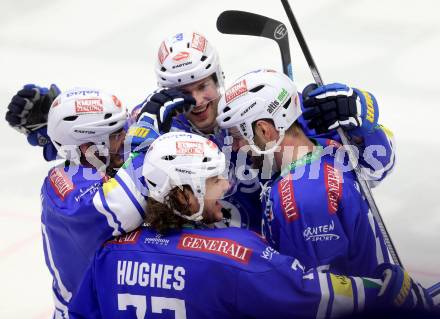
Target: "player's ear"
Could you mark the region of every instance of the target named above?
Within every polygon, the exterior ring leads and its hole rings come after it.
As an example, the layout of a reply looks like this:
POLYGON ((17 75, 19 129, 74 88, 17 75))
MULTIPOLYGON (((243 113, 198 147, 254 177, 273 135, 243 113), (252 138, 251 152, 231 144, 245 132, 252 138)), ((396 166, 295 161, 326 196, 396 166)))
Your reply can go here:
POLYGON ((259 120, 255 122, 254 129, 254 134, 264 141, 271 141, 278 138, 278 133, 272 123, 266 120, 259 120))

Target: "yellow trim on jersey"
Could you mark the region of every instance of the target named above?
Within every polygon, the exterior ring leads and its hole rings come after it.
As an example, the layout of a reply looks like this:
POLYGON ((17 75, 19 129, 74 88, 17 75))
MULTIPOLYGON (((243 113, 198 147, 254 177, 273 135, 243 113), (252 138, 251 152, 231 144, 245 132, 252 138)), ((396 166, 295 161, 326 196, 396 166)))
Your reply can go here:
POLYGON ((145 138, 149 132, 151 130, 146 128, 140 127, 133 127, 128 129, 128 135, 137 137, 141 138, 145 138))
POLYGON ((386 127, 382 125, 379 125, 380 129, 385 133, 388 138, 393 139, 394 137, 394 135, 392 131, 386 127))
POLYGON ((348 277, 339 275, 330 274, 330 276, 333 288, 335 295, 343 296, 351 298, 353 298, 353 290, 351 281, 348 277))
POLYGON ((375 112, 373 100, 371 96, 367 91, 361 90, 359 91, 364 95, 366 102, 367 107, 367 111, 366 120, 367 120, 371 123, 374 123, 375 116, 375 112))
POLYGON ((107 194, 117 187, 119 186, 119 184, 116 180, 115 178, 112 178, 107 181, 107 182, 103 184, 103 191, 105 198, 107 195, 107 194))

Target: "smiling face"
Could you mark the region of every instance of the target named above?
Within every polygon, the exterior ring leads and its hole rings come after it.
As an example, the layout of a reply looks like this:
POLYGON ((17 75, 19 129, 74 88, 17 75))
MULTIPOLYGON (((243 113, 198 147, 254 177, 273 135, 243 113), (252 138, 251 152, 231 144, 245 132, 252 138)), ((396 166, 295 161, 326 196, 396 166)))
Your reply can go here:
POLYGON ((204 198, 203 221, 208 224, 214 223, 222 220, 223 216, 222 210, 223 206, 220 204, 219 200, 222 198, 229 188, 229 184, 228 180, 220 176, 217 176, 206 179, 206 189, 204 198))
MULTIPOLYGON (((221 176, 215 176, 206 179, 206 185, 205 194, 203 200, 203 210, 202 214, 204 223, 209 224, 221 221, 223 217, 222 207, 223 207, 220 203, 220 199, 222 199, 224 195, 228 190, 230 186, 228 180, 221 176)), ((179 202, 183 205, 189 208, 189 212, 191 215, 197 213, 200 207, 200 205, 196 197, 192 191, 189 188, 185 190, 186 199, 181 192, 178 197, 179 202)))
POLYGON ((213 133, 214 128, 217 126, 216 118, 217 114, 217 107, 220 96, 218 87, 211 75, 210 76, 206 78, 180 87, 179 89, 184 93, 192 95, 196 101, 196 106, 189 112, 185 113, 186 118, 198 129, 204 133, 213 133))

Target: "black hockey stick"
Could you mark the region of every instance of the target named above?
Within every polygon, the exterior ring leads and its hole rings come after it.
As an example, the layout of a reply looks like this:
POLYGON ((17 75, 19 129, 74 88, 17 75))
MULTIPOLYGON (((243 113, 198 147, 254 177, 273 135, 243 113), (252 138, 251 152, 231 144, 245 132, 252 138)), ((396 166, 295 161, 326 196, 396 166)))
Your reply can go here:
POLYGON ((282 61, 283 71, 288 76, 293 79, 289 44, 287 28, 282 22, 263 16, 249 12, 232 10, 221 12, 217 20, 217 30, 225 34, 244 35, 264 37, 275 41, 279 47, 282 61))
MULTIPOLYGON (((347 151, 351 165, 354 167, 357 179, 360 185, 362 192, 367 200, 370 208, 384 238, 385 243, 394 262, 402 267, 402 263, 398 255, 394 245, 389 235, 374 199, 368 183, 363 176, 363 172, 357 164, 356 158, 348 137, 344 130, 340 126, 337 131, 345 148, 347 151)), ((289 4, 288 0, 281 0, 282 4, 292 26, 294 32, 309 66, 315 81, 319 86, 323 86, 323 81, 311 54, 301 31, 298 23, 289 4)))

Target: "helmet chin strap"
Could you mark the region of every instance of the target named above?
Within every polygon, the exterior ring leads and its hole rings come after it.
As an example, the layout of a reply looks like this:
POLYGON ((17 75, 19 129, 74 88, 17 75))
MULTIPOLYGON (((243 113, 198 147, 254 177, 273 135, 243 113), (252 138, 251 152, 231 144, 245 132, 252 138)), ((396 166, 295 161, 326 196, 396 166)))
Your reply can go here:
POLYGON ((277 147, 279 147, 279 146, 283 140, 285 135, 285 131, 286 130, 282 129, 279 131, 279 135, 280 135, 274 146, 267 150, 262 150, 256 145, 255 145, 253 140, 248 140, 250 148, 259 155, 263 155, 270 154, 274 153, 277 147))
POLYGON ((174 214, 175 214, 189 221, 193 221, 198 222, 202 221, 203 217, 203 215, 202 217, 204 205, 203 196, 196 196, 197 199, 199 203, 199 209, 197 213, 190 215, 192 216, 185 215, 181 213, 176 210, 173 210, 174 214))

